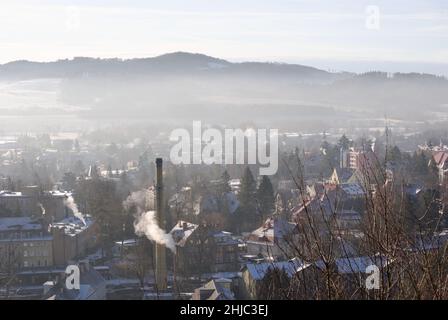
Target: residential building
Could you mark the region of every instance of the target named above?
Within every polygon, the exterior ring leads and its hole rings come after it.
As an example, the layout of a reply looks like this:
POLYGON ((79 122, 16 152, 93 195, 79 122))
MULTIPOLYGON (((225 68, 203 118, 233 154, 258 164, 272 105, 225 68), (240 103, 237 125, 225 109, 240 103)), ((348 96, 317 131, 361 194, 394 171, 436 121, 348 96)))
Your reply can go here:
POLYGON ((51 233, 54 239, 53 243, 54 265, 65 265, 73 259, 85 256, 88 252, 95 248, 97 241, 97 237, 96 226, 90 216, 86 215, 85 218, 85 224, 80 220, 73 216, 51 224, 50 227, 51 233))
POLYGON ((278 259, 286 258, 287 253, 292 249, 292 244, 296 236, 296 224, 289 222, 280 215, 274 214, 273 216, 267 219, 262 225, 262 226, 250 233, 246 238, 247 253, 250 255, 255 255, 269 258, 278 259))
POLYGON ((432 153, 432 160, 435 164, 438 170, 438 174, 439 184, 443 184, 448 174, 448 151, 444 150, 445 151, 436 151, 432 153))
POLYGON ((237 270, 239 266, 238 264, 239 242, 233 238, 231 233, 223 231, 216 231, 206 226, 194 224, 184 221, 179 221, 173 228, 170 233, 175 241, 176 247, 175 262, 177 271, 181 274, 194 274, 210 272, 231 271, 237 270))
POLYGON ((21 217, 35 215, 38 213, 37 199, 29 195, 27 195, 21 192, 16 192, 4 190, 5 191, 0 191, 0 216, 7 217, 21 217))
POLYGON ((36 267, 44 267, 53 265, 53 238, 41 220, 36 220, 29 217, 10 217, 6 218, 0 218, 0 269, 6 272, 23 268, 36 267))
POLYGON ((8 217, 19 216, 39 216, 45 214, 45 219, 47 223, 60 220, 66 217, 68 213, 66 206, 64 204, 64 200, 71 195, 70 193, 58 191, 47 191, 41 192, 37 186, 25 186, 21 192, 4 191, 0 191, 0 216, 8 217))
POLYGON ((359 167, 359 161, 360 151, 354 151, 356 150, 352 147, 347 150, 340 149, 340 168, 347 168, 355 170, 359 167))
MULTIPOLYGON (((271 279, 268 278, 269 272, 284 272, 289 279, 295 278, 298 273, 303 273, 300 277, 304 281, 305 271, 309 268, 313 269, 312 264, 302 262, 298 259, 296 259, 273 262, 249 263, 243 266, 242 271, 241 285, 240 286, 239 297, 245 299, 259 299, 266 298, 269 290, 266 285, 271 279)), ((302 286, 299 282, 297 287, 302 286)), ((289 285, 285 283, 284 285, 289 285)))
POLYGON ((86 261, 81 261, 77 264, 80 270, 80 289, 70 289, 65 286, 65 274, 62 274, 57 280, 48 281, 43 284, 44 296, 45 300, 106 300, 106 281, 97 270, 96 270, 86 261))
POLYGON ((235 300, 235 296, 232 290, 232 280, 223 278, 219 279, 214 279, 210 281, 203 286, 199 288, 195 289, 191 300, 235 300))

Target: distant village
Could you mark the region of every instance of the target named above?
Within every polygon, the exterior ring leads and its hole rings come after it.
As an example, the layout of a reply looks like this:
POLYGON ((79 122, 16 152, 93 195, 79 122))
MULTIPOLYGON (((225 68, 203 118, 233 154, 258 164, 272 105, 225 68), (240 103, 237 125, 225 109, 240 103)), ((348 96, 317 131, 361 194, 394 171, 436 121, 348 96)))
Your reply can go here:
POLYGON ((383 131, 368 135, 281 133, 278 172, 272 176, 258 176, 257 165, 173 165, 169 160, 170 143, 165 134, 134 136, 132 131, 120 134, 100 130, 87 134, 0 136, 0 299, 80 300, 99 299, 139 299, 226 300, 249 299, 448 299, 448 263, 446 257, 448 231, 446 187, 448 180, 448 138, 431 133, 416 136, 399 134, 386 127, 383 131), (80 288, 66 288, 66 267, 74 264, 80 269, 80 288), (373 289, 365 284, 373 269, 379 274, 373 289))

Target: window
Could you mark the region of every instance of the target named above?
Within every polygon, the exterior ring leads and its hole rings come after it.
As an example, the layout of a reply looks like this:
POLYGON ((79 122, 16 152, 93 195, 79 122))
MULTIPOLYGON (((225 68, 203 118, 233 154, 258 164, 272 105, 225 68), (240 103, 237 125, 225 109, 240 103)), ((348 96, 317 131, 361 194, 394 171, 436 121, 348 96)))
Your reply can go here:
POLYGON ((24 257, 28 257, 28 251, 26 250, 25 249, 23 253, 24 257))

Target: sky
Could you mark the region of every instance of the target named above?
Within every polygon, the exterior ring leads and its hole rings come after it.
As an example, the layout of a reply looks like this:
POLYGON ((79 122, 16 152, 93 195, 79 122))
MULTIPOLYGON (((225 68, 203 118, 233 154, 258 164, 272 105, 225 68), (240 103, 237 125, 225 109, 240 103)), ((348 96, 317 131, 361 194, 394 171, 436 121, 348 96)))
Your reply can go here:
POLYGON ((131 58, 155 56, 169 52, 182 51, 202 53, 232 61, 270 61, 308 64, 330 70, 365 71, 376 69, 387 71, 414 71, 448 75, 448 0, 330 0, 326 1, 306 0, 114 0, 105 1, 97 0, 46 0, 40 1, 32 0, 10 1, 0 0, 0 63, 18 60, 50 61, 78 56, 131 58))

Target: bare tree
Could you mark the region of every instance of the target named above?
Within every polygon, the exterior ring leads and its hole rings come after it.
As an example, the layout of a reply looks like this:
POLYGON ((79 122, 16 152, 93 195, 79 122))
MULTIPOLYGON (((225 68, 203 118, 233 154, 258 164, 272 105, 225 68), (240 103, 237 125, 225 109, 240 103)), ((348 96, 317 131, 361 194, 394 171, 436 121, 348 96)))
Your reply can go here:
POLYGON ((275 289, 276 295, 272 295, 273 288, 278 286, 279 282, 271 273, 262 296, 266 298, 280 297, 288 299, 448 299, 448 261, 446 257, 447 245, 439 235, 438 228, 444 216, 444 188, 440 187, 438 195, 427 204, 419 214, 427 219, 410 221, 403 184, 390 178, 384 165, 375 157, 371 160, 361 164, 359 183, 363 190, 363 214, 358 228, 353 230, 341 225, 338 218, 339 213, 343 206, 342 198, 337 186, 325 187, 313 197, 308 196, 302 170, 294 175, 290 172, 302 199, 301 207, 295 212, 296 232, 298 236, 289 238, 281 249, 290 258, 296 258, 311 266, 293 275, 287 286, 282 290, 275 289), (380 271, 380 284, 378 289, 366 289, 366 262, 378 267, 380 271), (428 211, 436 204, 441 208, 438 215, 429 215, 428 211), (340 272, 341 264, 345 271, 340 272), (410 222, 414 228, 408 228, 410 222))

